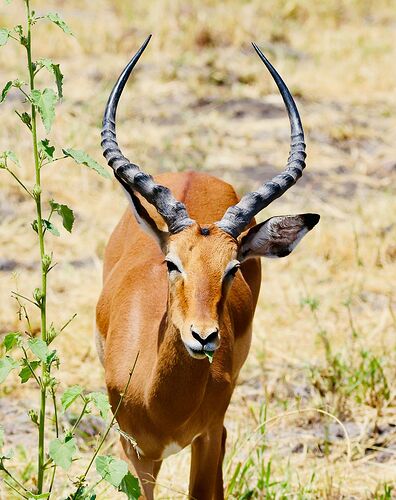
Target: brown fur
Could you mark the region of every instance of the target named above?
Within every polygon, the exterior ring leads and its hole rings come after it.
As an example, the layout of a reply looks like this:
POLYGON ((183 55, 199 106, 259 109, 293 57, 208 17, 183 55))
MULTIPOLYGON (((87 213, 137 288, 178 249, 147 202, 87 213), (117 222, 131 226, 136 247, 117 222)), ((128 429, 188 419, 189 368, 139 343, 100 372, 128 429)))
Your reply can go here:
MULTIPOLYGON (((164 448, 172 442, 184 447, 192 443, 192 459, 190 479, 190 494, 193 498, 204 499, 223 498, 223 489, 221 468, 225 444, 224 417, 240 370, 247 356, 251 340, 251 325, 260 287, 261 273, 259 259, 246 260, 226 291, 221 283, 225 267, 237 255, 237 241, 211 224, 220 219, 227 208, 238 200, 232 186, 210 176, 196 173, 160 174, 155 180, 171 189, 175 197, 186 204, 189 214, 200 225, 209 225, 209 236, 203 236, 196 224, 169 238, 168 251, 178 254, 188 278, 174 281, 168 279, 164 256, 157 243, 141 229, 128 208, 111 236, 105 255, 103 290, 97 306, 97 324, 103 349, 107 388, 113 407, 117 404, 138 351, 139 357, 129 388, 117 417, 121 429, 135 438, 142 455, 139 461, 135 450, 123 439, 124 451, 133 464, 141 480, 147 498, 153 498, 154 477, 158 473, 164 448), (189 326, 198 322, 201 330, 219 324, 220 345, 211 364, 205 359, 195 359, 189 355, 182 341, 183 336, 190 335, 189 326)), ((159 227, 163 224, 153 207, 145 203, 146 208, 159 227)))

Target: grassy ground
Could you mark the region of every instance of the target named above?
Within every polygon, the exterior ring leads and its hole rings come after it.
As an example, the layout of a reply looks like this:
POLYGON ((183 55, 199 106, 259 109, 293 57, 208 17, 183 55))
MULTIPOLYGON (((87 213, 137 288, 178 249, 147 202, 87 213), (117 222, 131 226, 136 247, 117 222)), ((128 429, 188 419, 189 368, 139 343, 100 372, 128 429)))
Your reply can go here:
MULTIPOLYGON (((263 285, 255 321, 253 345, 227 415, 229 434, 225 471, 228 498, 271 498, 392 498, 396 493, 396 327, 395 296, 396 224, 394 131, 396 127, 396 100, 392 67, 396 56, 396 12, 394 0, 312 1, 182 1, 36 0, 36 10, 57 10, 69 23, 78 37, 68 39, 54 26, 37 27, 35 57, 50 57, 61 63, 65 77, 65 99, 59 108, 52 139, 65 146, 84 149, 100 161, 99 131, 102 109, 116 75, 150 31, 155 36, 126 92, 119 115, 119 138, 125 153, 151 173, 169 170, 200 169, 231 181, 242 193, 275 173, 286 161, 289 132, 284 110, 273 83, 248 43, 255 40, 278 68, 296 96, 306 130, 309 164, 303 181, 260 215, 262 219, 277 214, 315 211, 323 215, 320 224, 289 259, 263 262, 263 285)), ((91 390, 103 388, 103 374, 93 348, 92 329, 95 303, 100 290, 102 253, 108 237, 126 204, 118 186, 66 161, 47 168, 44 179, 52 197, 73 207, 77 217, 74 235, 50 241, 59 266, 50 274, 51 317, 60 325, 76 312, 78 316, 58 344, 62 362, 61 379, 64 386, 81 383, 91 390)), ((10 289, 29 294, 38 282, 37 253, 27 221, 33 219, 31 203, 2 171, 0 178, 0 334, 20 327, 10 289)), ((21 467, 29 456, 35 438, 23 412, 38 400, 32 386, 20 387, 13 378, 1 389, 0 419, 11 434, 9 442, 20 445, 21 467)), ((29 138, 20 127, 13 108, 24 108, 16 92, 1 108, 0 150, 14 149, 22 160, 21 176, 32 184, 32 170, 29 138)), ((158 498, 182 498, 188 486, 188 449, 166 461, 158 481, 158 498)), ((1 85, 17 76, 25 80, 22 51, 10 45, 2 49, 1 85)), ((22 21, 22 2, 0 6, 0 25, 13 25, 22 21)), ((83 462, 90 442, 81 440, 83 462)), ((101 498, 113 498, 113 493, 104 492, 101 498)))

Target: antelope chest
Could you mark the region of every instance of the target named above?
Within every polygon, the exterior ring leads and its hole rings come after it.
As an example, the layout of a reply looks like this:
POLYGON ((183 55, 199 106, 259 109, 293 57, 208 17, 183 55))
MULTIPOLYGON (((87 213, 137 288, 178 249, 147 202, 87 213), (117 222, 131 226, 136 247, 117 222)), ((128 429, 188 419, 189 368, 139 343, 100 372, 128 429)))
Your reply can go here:
POLYGON ((171 442, 165 446, 162 452, 161 459, 164 459, 170 456, 171 455, 175 454, 182 450, 182 446, 181 446, 176 442, 171 442))
POLYGON ((153 437, 155 436, 146 436, 146 440, 137 440, 138 444, 134 447, 136 451, 139 456, 151 459, 156 461, 165 459, 172 455, 176 454, 189 444, 184 442, 182 446, 179 442, 173 440, 169 441, 164 444, 165 441, 161 441, 153 437))

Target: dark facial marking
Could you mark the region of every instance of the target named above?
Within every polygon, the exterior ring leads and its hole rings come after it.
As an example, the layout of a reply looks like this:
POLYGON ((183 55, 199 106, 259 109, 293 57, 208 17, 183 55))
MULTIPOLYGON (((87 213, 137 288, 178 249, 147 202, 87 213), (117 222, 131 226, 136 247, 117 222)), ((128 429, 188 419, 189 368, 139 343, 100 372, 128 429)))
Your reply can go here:
POLYGON ((202 228, 200 229, 201 235, 206 236, 207 236, 211 233, 210 232, 208 228, 202 228))

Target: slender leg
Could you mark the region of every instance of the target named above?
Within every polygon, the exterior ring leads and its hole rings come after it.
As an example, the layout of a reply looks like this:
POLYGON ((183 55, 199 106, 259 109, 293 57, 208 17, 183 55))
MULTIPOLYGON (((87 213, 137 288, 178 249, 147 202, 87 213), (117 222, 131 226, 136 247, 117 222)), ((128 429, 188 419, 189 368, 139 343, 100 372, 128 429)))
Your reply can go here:
POLYGON ((214 495, 215 500, 223 500, 224 498, 223 472, 222 468, 225 452, 226 441, 227 435, 227 430, 223 425, 221 444, 221 449, 219 458, 218 463, 217 476, 216 480, 215 497, 214 495))
POLYGON ((225 433, 222 426, 211 429, 207 432, 197 437, 192 444, 192 451, 189 493, 191 498, 195 500, 223 500, 224 496, 223 490, 222 469, 222 462, 224 454, 225 438, 225 433))
POLYGON ((122 453, 132 467, 133 470, 137 475, 143 490, 143 498, 147 500, 154 500, 154 491, 156 479, 163 461, 155 461, 147 459, 143 457, 139 458, 131 444, 121 437, 122 453))

